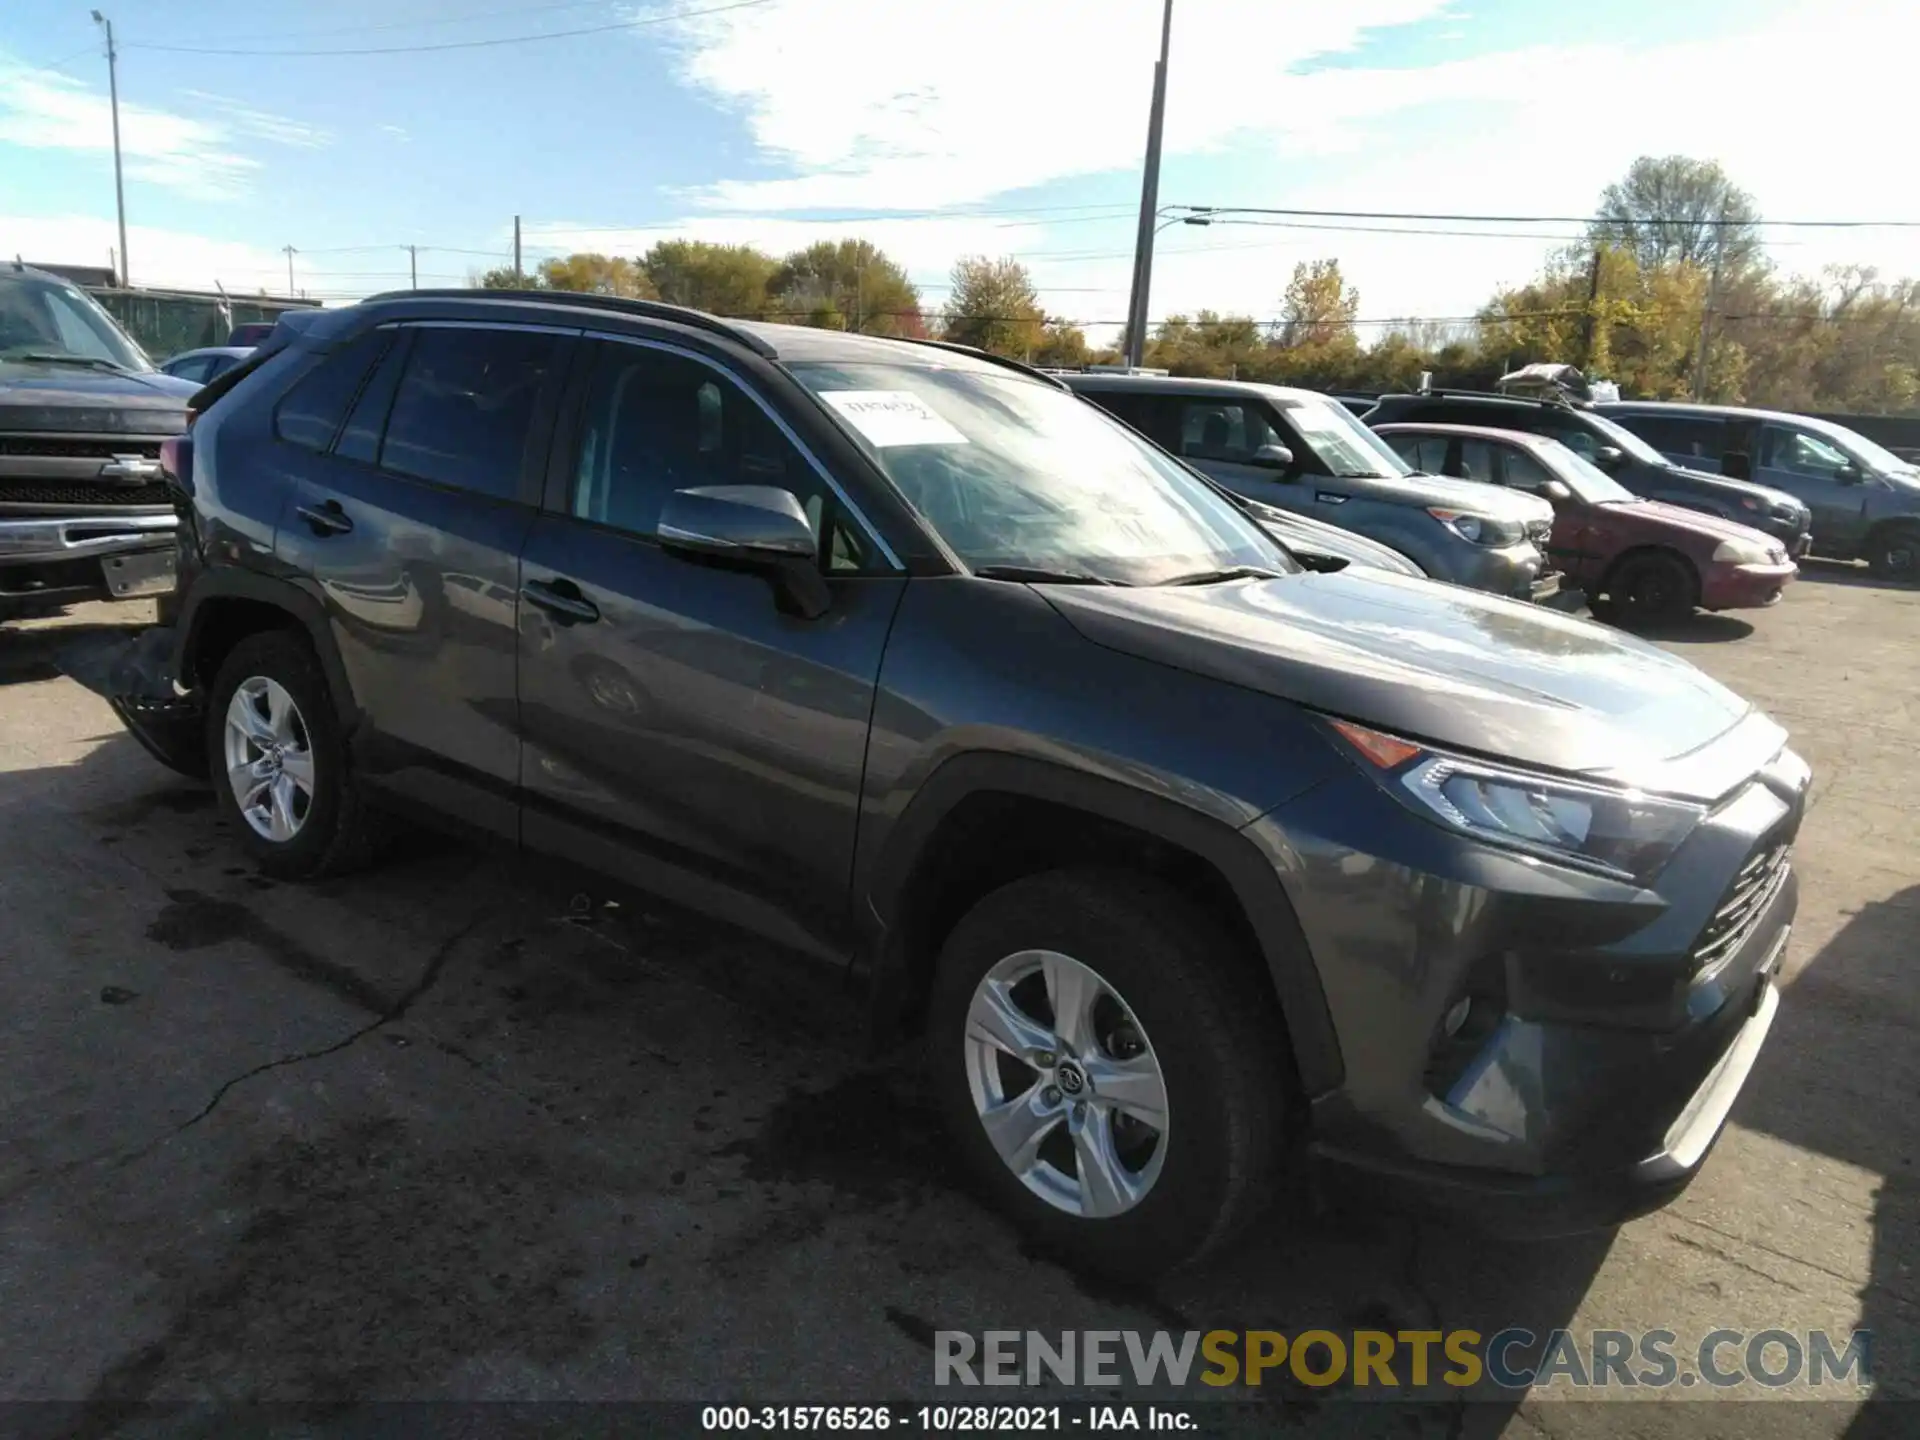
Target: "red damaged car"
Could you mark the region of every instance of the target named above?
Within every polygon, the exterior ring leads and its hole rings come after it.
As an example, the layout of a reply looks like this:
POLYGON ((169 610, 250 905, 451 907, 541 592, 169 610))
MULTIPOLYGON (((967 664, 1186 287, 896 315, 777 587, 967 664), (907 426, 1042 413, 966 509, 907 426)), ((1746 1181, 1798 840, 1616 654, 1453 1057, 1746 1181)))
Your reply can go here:
POLYGON ((1408 423, 1380 425, 1378 432, 1407 461, 1423 472, 1488 482, 1538 495, 1552 503, 1556 517, 1547 552, 1573 584, 1587 591, 1594 615, 1630 625, 1674 621, 1699 608, 1711 611, 1765 607, 1777 602, 1798 571, 1782 546, 1770 536, 1730 520, 1637 496, 1556 440, 1522 432, 1454 425, 1408 423))

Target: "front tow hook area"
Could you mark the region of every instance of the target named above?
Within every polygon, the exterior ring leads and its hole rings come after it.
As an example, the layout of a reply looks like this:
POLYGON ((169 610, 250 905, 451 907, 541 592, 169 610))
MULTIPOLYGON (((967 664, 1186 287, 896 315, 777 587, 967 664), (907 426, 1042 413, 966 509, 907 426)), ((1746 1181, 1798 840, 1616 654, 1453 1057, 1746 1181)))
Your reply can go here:
POLYGON ((159 762, 182 775, 203 780, 210 776, 201 697, 197 692, 183 694, 176 688, 173 670, 177 634, 171 626, 153 626, 132 637, 86 637, 58 651, 54 660, 64 674, 105 699, 130 734, 159 762))

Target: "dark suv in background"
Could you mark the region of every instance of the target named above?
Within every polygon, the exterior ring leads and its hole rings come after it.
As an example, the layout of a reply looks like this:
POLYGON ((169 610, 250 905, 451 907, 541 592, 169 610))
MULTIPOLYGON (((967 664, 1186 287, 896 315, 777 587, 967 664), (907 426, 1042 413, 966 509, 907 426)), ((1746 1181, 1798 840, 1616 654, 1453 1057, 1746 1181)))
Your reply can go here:
POLYGON ((1798 497, 1812 512, 1814 550, 1835 559, 1865 559, 1880 579, 1920 580, 1920 468, 1845 426, 1807 416, 1733 407, 1642 402, 1608 404, 1602 413, 1676 460, 1737 474, 1798 497))
POLYGON ((313 877, 367 857, 378 807, 402 807, 633 882, 862 974, 878 1035, 922 1034, 933 1095, 977 1181, 1044 1241, 1105 1270, 1137 1278, 1219 1243, 1254 1215, 1293 1165, 1375 1177, 1483 1218, 1547 1229, 1603 1224, 1662 1202, 1695 1174, 1767 1036, 1796 888, 1788 858, 1809 780, 1777 725, 1683 660, 1584 619, 1369 567, 1305 571, 1256 522, 1189 470, 1040 373, 951 347, 752 323, 600 296, 412 292, 284 322, 251 362, 216 383, 170 463, 182 492, 184 596, 146 705, 121 711, 160 756, 210 777, 237 842, 270 874, 313 877))
POLYGON ((1680 465, 1586 402, 1561 397, 1533 398, 1504 394, 1439 390, 1431 392, 1383 395, 1363 417, 1370 426, 1405 423, 1468 425, 1522 431, 1555 439, 1637 495, 1734 520, 1775 538, 1795 560, 1809 553, 1811 510, 1792 494, 1680 465))

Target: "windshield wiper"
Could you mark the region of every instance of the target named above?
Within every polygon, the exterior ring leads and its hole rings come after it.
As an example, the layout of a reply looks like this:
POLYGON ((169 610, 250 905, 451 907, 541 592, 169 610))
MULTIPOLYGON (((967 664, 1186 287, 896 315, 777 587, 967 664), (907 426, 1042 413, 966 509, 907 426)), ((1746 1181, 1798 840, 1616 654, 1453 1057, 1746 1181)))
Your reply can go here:
POLYGON ((1178 576, 1160 583, 1171 586, 1187 586, 1226 582, 1243 579, 1271 579, 1282 578, 1282 573, 1265 567, 1249 565, 1241 565, 1178 576))
POLYGON ((117 373, 129 373, 124 366, 107 359, 67 353, 37 352, 9 353, 2 358, 25 362, 75 365, 106 368, 117 373))
POLYGON ((987 565, 973 568, 974 576, 999 580, 1034 583, 1113 585, 1118 582, 1084 572, 1015 565, 987 565))

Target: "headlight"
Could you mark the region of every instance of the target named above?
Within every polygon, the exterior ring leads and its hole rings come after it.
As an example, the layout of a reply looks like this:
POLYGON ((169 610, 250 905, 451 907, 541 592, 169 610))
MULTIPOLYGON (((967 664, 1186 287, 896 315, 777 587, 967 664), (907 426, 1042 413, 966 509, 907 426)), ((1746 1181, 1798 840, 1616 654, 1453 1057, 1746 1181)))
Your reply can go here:
POLYGON ((1543 774, 1448 753, 1348 722, 1329 722, 1392 794, 1427 818, 1486 842, 1642 882, 1656 874, 1706 813, 1704 807, 1619 787, 1543 774))
POLYGON ((1721 542, 1713 553, 1713 562, 1743 565, 1763 565, 1773 563, 1769 546, 1757 539, 1732 538, 1721 542))
POLYGON ((1524 528, 1519 524, 1441 507, 1428 507, 1428 513, 1457 534, 1472 543, 1490 547, 1500 547, 1518 543, 1524 536, 1524 528))

